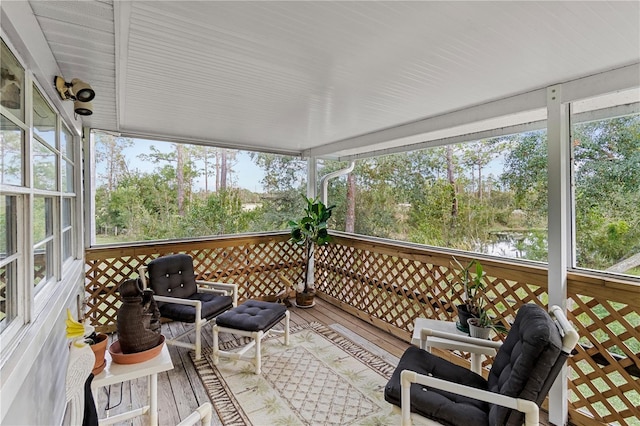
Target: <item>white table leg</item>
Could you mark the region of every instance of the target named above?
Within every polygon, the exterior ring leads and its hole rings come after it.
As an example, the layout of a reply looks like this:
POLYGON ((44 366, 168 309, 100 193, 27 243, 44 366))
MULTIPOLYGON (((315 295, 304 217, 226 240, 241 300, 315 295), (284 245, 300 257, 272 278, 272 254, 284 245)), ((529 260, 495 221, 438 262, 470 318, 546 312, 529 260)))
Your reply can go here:
POLYGON ((150 376, 150 387, 149 385, 150 393, 149 409, 150 421, 150 426, 158 426, 158 418, 157 395, 157 373, 155 373, 150 376))

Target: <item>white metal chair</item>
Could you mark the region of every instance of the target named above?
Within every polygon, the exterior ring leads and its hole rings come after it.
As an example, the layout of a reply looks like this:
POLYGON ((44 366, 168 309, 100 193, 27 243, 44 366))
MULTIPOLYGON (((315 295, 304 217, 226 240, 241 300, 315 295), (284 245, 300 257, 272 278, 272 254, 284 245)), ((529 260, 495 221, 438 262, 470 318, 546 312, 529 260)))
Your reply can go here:
POLYGON ((212 406, 210 402, 206 402, 201 405, 191 414, 186 418, 180 422, 177 426, 194 426, 199 424, 201 426, 210 426, 212 421, 212 406))
POLYGON ((197 280, 194 271, 192 257, 186 254, 175 254, 157 258, 149 262, 147 266, 143 266, 138 270, 144 288, 150 287, 154 292, 154 297, 157 303, 161 316, 172 320, 190 323, 194 323, 194 327, 174 338, 166 340, 168 344, 195 349, 196 359, 201 359, 201 331, 203 326, 214 320, 216 316, 232 308, 237 306, 238 294, 237 285, 197 280), (195 330, 195 344, 178 341, 195 330))
MULTIPOLYGON (((406 350, 385 389, 385 400, 402 408, 402 425, 411 425, 410 412, 414 412, 424 417, 451 425, 491 424, 502 425, 539 425, 539 407, 546 396, 553 382, 578 340, 578 335, 566 318, 562 310, 556 306, 551 307, 550 315, 536 304, 528 304, 521 307, 504 343, 496 342, 426 329, 421 330, 421 347, 429 346, 428 338, 435 337, 451 341, 450 349, 460 350, 460 344, 470 343, 498 349, 487 380, 480 375, 442 359, 414 346, 406 350)), ((439 340, 439 348, 443 347, 439 340)))

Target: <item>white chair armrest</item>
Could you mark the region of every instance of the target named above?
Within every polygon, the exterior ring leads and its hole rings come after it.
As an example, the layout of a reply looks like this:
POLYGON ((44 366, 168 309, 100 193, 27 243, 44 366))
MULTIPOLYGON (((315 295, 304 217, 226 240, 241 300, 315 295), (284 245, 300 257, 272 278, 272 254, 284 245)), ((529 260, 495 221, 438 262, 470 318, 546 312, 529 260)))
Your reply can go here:
POLYGON ((149 286, 148 285, 146 274, 147 270, 148 269, 146 265, 141 265, 138 269, 139 278, 141 279, 142 283, 143 289, 145 289, 149 286))
POLYGON ((563 334, 563 351, 568 354, 570 354, 577 343, 579 339, 579 335, 575 330, 566 317, 563 310, 558 305, 554 305, 550 307, 549 312, 559 325, 563 334))
POLYGON ((428 346, 443 349, 457 350, 479 354, 490 356, 495 356, 502 343, 494 341, 455 334, 427 328, 420 329, 421 348, 424 349, 428 346))
POLYGON ((236 307, 238 299, 238 286, 235 284, 215 282, 200 280, 196 280, 196 284, 208 286, 210 288, 199 288, 198 291, 200 291, 219 294, 232 296, 233 300, 233 306, 236 307))
POLYGON ((417 383, 423 385, 494 404, 517 410, 525 414, 525 426, 539 426, 539 408, 533 401, 517 398, 510 397, 444 380, 430 376, 422 375, 410 370, 403 370, 401 373, 401 397, 402 425, 405 426, 411 425, 410 412, 410 388, 412 383, 417 383))
POLYGON ((197 300, 192 300, 172 297, 153 295, 154 299, 158 302, 173 303, 177 304, 193 306, 196 307, 201 306, 201 301, 197 300))
POLYGON ((195 321, 196 325, 206 320, 202 318, 202 302, 198 300, 193 300, 177 298, 164 296, 160 296, 154 295, 154 299, 158 302, 162 302, 179 304, 183 305, 194 306, 195 308, 195 321))

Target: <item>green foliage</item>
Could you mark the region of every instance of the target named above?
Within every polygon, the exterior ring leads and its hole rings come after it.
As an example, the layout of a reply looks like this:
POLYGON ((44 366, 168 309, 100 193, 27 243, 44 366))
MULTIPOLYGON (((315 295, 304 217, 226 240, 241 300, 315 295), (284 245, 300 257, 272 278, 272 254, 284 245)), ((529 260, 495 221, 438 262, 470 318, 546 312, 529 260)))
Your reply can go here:
POLYGON ((249 220, 252 214, 243 212, 239 193, 235 190, 224 190, 209 195, 203 198, 196 198, 192 203, 184 219, 184 235, 179 235, 182 237, 188 237, 194 235, 204 236, 207 235, 219 235, 243 232, 247 229, 249 220))
POLYGON ((574 133, 574 148, 576 167, 575 175, 577 262, 579 266, 597 269, 606 269, 640 251, 640 217, 637 207, 640 203, 640 114, 626 117, 590 122, 575 126, 574 133))
POLYGON ((484 279, 485 275, 486 275, 480 262, 475 259, 471 260, 465 267, 454 257, 452 258, 462 273, 462 283, 464 295, 464 303, 468 312, 478 318, 484 312, 485 298, 483 293, 486 286, 484 279), (471 270, 475 267, 474 271, 471 270))
POLYGON ((304 194, 302 196, 306 203, 303 217, 297 221, 293 220, 289 221, 291 241, 304 246, 305 250, 305 269, 304 292, 308 291, 310 286, 309 277, 310 259, 312 259, 315 244, 321 246, 327 244, 331 238, 328 232, 327 223, 332 214, 333 205, 328 207, 321 201, 317 198, 307 198, 304 194))
POLYGON ((512 145, 512 149, 506 154, 504 170, 501 176, 501 180, 506 187, 514 191, 515 201, 515 208, 534 213, 538 217, 541 213, 546 214, 547 208, 547 184, 548 180, 547 163, 547 145, 545 132, 540 131, 518 135, 512 145))
POLYGON ((292 220, 288 221, 291 228, 291 240, 296 243, 306 246, 310 244, 323 245, 327 244, 330 240, 327 227, 327 222, 331 216, 332 210, 335 206, 326 207, 318 198, 308 198, 302 195, 307 204, 304 211, 304 216, 298 221, 292 220))

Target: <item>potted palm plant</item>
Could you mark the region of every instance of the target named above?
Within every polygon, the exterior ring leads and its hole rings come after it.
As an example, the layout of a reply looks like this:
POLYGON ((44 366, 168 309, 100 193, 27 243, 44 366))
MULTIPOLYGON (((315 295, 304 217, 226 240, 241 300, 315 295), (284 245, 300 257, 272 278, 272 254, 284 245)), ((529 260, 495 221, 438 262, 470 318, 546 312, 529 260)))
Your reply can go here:
POLYGON ((315 293, 314 270, 314 255, 316 246, 321 246, 327 244, 330 240, 327 227, 327 222, 331 216, 334 205, 328 207, 321 201, 317 198, 309 198, 304 195, 301 196, 305 199, 306 206, 304 212, 304 216, 298 221, 293 220, 289 221, 291 241, 304 247, 304 261, 305 261, 302 280, 296 287, 296 305, 303 307, 308 307, 313 306, 315 293))

